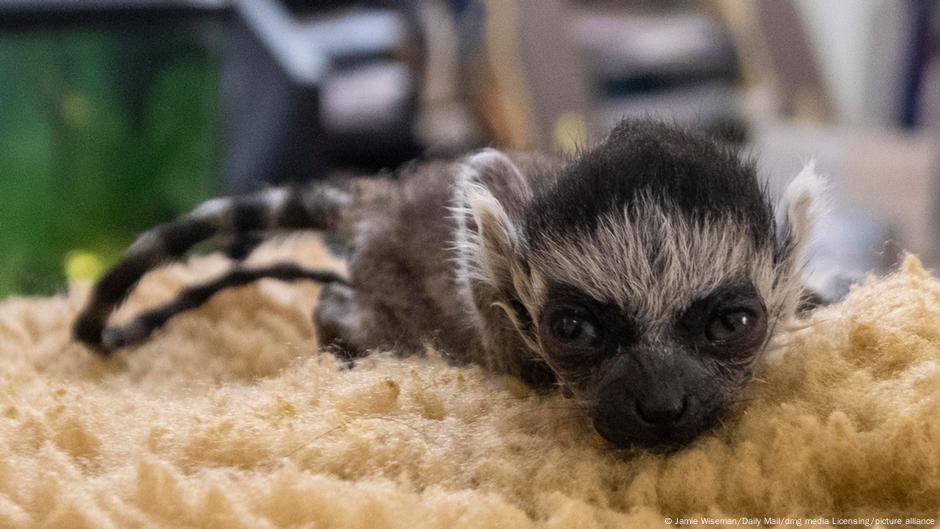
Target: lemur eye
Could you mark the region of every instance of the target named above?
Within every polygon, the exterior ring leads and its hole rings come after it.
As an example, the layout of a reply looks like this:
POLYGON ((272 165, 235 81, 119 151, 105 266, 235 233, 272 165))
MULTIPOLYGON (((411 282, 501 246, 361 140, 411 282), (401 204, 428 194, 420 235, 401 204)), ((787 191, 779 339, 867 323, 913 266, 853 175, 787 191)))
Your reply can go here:
POLYGON ((588 348, 596 345, 599 335, 597 326, 586 316, 575 313, 564 313, 555 318, 551 326, 552 337, 564 346, 579 348, 588 348))
POLYGON ((757 316, 751 312, 746 310, 731 310, 717 315, 710 320, 707 325, 705 331, 706 336, 710 341, 722 343, 745 341, 752 337, 757 330, 759 322, 757 316))

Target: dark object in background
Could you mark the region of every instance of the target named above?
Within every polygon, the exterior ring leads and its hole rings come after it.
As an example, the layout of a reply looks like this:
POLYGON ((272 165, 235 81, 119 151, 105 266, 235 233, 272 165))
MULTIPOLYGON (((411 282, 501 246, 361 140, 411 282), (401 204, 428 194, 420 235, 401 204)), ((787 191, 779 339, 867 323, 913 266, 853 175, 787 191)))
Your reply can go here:
MULTIPOLYGON (((232 4, 237 15, 229 24, 223 58, 223 101, 228 140, 224 176, 225 193, 243 193, 272 183, 299 182, 322 177, 328 170, 341 168, 367 171, 396 166, 422 151, 413 133, 421 62, 419 33, 407 9, 394 10, 381 7, 360 7, 324 12, 322 2, 312 9, 308 3, 295 1, 286 6, 277 0, 237 0, 232 4)), ((406 9, 411 2, 400 2, 406 9)))
POLYGON ((114 26, 134 24, 152 24, 170 21, 181 21, 206 18, 224 14, 229 6, 229 0, 0 0, 0 29, 24 29, 55 28, 100 25, 114 26))
POLYGON ((322 136, 319 121, 319 94, 326 75, 326 58, 315 46, 293 47, 275 34, 293 25, 282 8, 263 1, 235 9, 247 18, 233 17, 225 33, 222 58, 222 101, 226 134, 226 152, 224 157, 223 189, 226 194, 243 192, 260 187, 266 182, 286 182, 317 176, 323 173, 322 158, 318 143, 310 139, 322 136))

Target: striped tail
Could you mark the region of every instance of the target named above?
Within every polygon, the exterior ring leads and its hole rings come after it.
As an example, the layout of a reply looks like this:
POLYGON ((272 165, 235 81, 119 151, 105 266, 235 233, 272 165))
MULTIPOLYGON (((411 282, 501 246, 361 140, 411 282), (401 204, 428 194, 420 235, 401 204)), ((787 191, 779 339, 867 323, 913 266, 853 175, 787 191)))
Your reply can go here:
POLYGON ((89 300, 73 326, 73 337, 104 355, 122 344, 105 343, 107 319, 110 315, 126 298, 141 278, 148 272, 168 262, 181 258, 195 245, 215 238, 237 236, 248 233, 285 229, 292 230, 329 230, 335 223, 341 210, 352 202, 349 192, 327 185, 317 185, 307 188, 273 188, 253 195, 209 200, 177 221, 160 225, 142 234, 127 250, 124 260, 109 271, 95 286, 89 300))

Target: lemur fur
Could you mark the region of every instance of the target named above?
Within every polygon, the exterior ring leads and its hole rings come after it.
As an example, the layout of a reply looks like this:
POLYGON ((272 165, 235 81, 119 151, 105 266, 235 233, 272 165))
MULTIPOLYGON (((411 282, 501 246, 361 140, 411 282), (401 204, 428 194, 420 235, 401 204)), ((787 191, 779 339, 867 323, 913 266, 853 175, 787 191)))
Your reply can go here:
POLYGON ((396 175, 269 190, 249 197, 212 199, 177 222, 161 225, 141 235, 121 262, 99 282, 75 326, 75 337, 103 353, 138 342, 176 313, 199 305, 217 290, 267 276, 325 281, 314 316, 320 339, 352 358, 380 348, 410 355, 434 344, 457 362, 470 362, 518 376, 537 386, 557 386, 587 412, 598 432, 617 447, 670 448, 684 445, 716 423, 749 380, 753 364, 784 322, 795 315, 801 292, 801 254, 816 215, 823 183, 809 165, 790 185, 776 210, 758 179, 753 164, 705 136, 664 124, 625 120, 598 145, 569 160, 486 149, 457 160, 406 164, 396 175), (107 317, 146 272, 168 260, 180 258, 195 244, 216 237, 283 230, 320 230, 342 243, 349 262, 349 280, 287 264, 251 271, 238 267, 228 276, 182 293, 174 302, 144 314, 125 326, 107 328, 107 317))

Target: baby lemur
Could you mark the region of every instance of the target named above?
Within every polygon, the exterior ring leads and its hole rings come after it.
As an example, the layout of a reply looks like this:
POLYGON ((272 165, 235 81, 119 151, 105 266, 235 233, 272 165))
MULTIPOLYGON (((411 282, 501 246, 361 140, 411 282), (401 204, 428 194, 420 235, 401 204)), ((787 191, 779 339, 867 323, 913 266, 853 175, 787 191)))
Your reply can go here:
POLYGON ((800 256, 814 217, 821 182, 809 167, 790 184, 776 213, 751 164, 708 137, 665 124, 625 120, 598 145, 568 160, 487 149, 458 160, 406 164, 394 177, 360 178, 299 188, 279 188, 244 197, 212 199, 178 221, 147 230, 129 249, 125 259, 100 280, 74 327, 75 338, 103 353, 141 341, 176 313, 199 305, 218 290, 264 277, 325 281, 313 316, 321 341, 352 357, 382 348, 409 355, 431 343, 457 362, 475 362, 492 370, 516 375, 537 386, 556 386, 588 413, 598 433, 618 447, 665 448, 682 446, 713 425, 739 395, 757 358, 785 320, 794 316, 800 295, 800 256), (253 270, 238 266, 220 279, 187 290, 168 305, 146 312, 125 326, 106 327, 107 317, 147 271, 186 253, 193 245, 213 237, 282 230, 319 230, 342 243, 349 260, 349 279, 287 263, 253 270))

